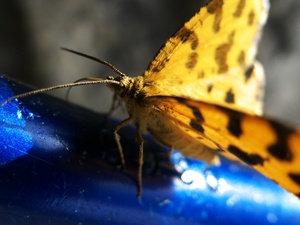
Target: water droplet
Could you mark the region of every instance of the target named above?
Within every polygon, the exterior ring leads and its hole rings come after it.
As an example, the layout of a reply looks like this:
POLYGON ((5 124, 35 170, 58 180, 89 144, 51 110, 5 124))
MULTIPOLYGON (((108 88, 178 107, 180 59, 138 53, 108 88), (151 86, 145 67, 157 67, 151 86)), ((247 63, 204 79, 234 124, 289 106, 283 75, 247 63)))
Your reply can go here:
POLYGON ((176 170, 177 171, 180 173, 182 173, 186 170, 188 169, 188 164, 185 159, 185 158, 180 152, 174 151, 171 157, 171 159, 173 163, 176 170))
POLYGON ((209 171, 207 171, 205 175, 206 181, 208 185, 212 190, 216 190, 218 187, 218 181, 216 177, 209 171))
POLYGON ((197 171, 193 170, 187 170, 182 173, 181 178, 184 183, 190 184, 190 188, 196 188, 205 189, 207 186, 207 184, 203 175, 203 174, 197 171))

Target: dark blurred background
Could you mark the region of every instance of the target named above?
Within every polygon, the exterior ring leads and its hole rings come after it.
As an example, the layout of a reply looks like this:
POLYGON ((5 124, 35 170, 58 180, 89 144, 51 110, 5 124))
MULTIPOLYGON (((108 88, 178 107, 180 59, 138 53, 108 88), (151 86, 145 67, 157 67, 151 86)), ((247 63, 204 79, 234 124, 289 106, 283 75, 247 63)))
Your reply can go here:
MULTIPOLYGON (((143 73, 152 58, 166 40, 191 17, 197 12, 204 1, 162 0, 112 0, 108 1, 102 0, 77 1, 65 0, 56 1, 44 0, 33 0, 29 1, 15 0, 0 1, 0 72, 40 88, 73 81, 84 76, 103 77, 114 74, 103 66, 91 61, 60 50, 61 46, 71 48, 107 60, 129 76, 136 76, 143 73)), ((273 0, 268 23, 265 29, 262 41, 260 45, 258 58, 264 65, 266 71, 267 81, 265 104, 265 113, 298 126, 300 122, 300 13, 300 1, 294 0, 273 0)), ((106 87, 100 85, 96 87, 82 87, 73 89, 70 96, 71 101, 75 102, 98 111, 107 111, 111 103, 110 99, 111 93, 106 87)), ((67 91, 61 90, 52 93, 63 97, 67 91)))

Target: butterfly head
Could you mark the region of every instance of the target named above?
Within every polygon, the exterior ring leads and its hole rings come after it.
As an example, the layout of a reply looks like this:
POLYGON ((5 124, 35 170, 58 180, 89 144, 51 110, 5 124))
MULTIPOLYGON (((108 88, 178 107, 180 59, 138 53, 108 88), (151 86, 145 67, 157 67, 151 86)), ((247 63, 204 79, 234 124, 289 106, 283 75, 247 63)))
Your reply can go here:
POLYGON ((138 94, 141 88, 141 86, 139 81, 139 77, 132 78, 125 75, 119 75, 121 76, 114 77, 110 76, 106 78, 108 79, 106 80, 115 81, 111 83, 109 81, 107 84, 110 89, 111 89, 119 96, 123 99, 130 98, 132 99, 133 98, 138 94))

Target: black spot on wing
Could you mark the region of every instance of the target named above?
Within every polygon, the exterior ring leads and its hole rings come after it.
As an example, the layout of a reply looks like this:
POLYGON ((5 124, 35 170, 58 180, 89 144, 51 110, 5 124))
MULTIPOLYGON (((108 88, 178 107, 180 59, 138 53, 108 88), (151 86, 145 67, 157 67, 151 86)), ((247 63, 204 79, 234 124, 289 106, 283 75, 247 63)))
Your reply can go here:
POLYGON ((256 13, 252 10, 251 11, 248 16, 248 25, 251 26, 254 22, 256 13))
POLYGON ((295 182, 299 185, 300 185, 300 174, 298 173, 299 174, 295 173, 289 173, 289 177, 295 182))
POLYGON ((190 122, 190 126, 194 129, 202 133, 204 133, 204 129, 199 122, 195 121, 196 120, 191 120, 190 122))
POLYGON ((194 39, 191 43, 191 49, 194 50, 196 49, 199 44, 197 38, 195 41, 194 39))
POLYGON ((213 25, 213 29, 216 34, 220 29, 220 25, 222 20, 222 11, 223 7, 222 7, 224 3, 223 0, 217 0, 215 1, 209 1, 209 2, 206 7, 207 7, 207 12, 211 14, 214 14, 215 16, 213 25))
POLYGON ((253 72, 254 66, 253 64, 252 66, 247 69, 244 75, 245 75, 245 82, 247 82, 250 78, 253 72))
POLYGON ((213 85, 211 84, 210 83, 207 87, 207 92, 210 93, 212 91, 213 85))
POLYGON ((216 47, 215 52, 215 60, 218 66, 218 73, 222 74, 228 72, 229 68, 228 62, 228 58, 227 57, 230 50, 234 42, 235 32, 236 31, 232 31, 228 36, 228 42, 223 43, 216 47))
POLYGON ((193 113, 193 114, 195 117, 197 122, 203 122, 204 120, 204 118, 201 113, 199 109, 193 106, 188 105, 191 109, 193 113))
POLYGON ((187 60, 186 66, 188 69, 192 69, 196 66, 198 58, 198 56, 197 52, 192 52, 188 57, 188 62, 187 60))
POLYGON ((176 98, 177 101, 185 105, 191 109, 193 114, 194 115, 196 120, 194 120, 194 121, 202 123, 203 121, 204 123, 204 118, 202 114, 198 108, 188 103, 188 100, 183 98, 176 98))
POLYGON ((235 13, 234 12, 233 16, 237 17, 237 18, 241 16, 243 11, 245 7, 245 0, 240 0, 237 6, 235 13))
POLYGON ((186 105, 188 104, 188 99, 178 97, 174 97, 175 100, 176 98, 177 102, 182 103, 186 105))
POLYGON ((277 142, 273 144, 268 147, 268 152, 273 156, 279 160, 288 161, 288 162, 292 161, 293 157, 293 155, 288 146, 287 141, 291 133, 292 134, 293 133, 293 129, 286 127, 279 123, 274 121, 270 121, 270 125, 271 125, 273 129, 276 134, 277 140, 277 142))
POLYGON ((287 161, 291 161, 292 159, 292 155, 288 150, 288 148, 286 144, 287 143, 283 143, 279 141, 278 142, 268 147, 268 152, 276 158, 280 160, 287 161))
POLYGON ((227 72, 229 68, 227 61, 227 56, 229 51, 231 47, 231 44, 225 43, 219 46, 215 49, 215 58, 216 62, 218 65, 219 66, 218 73, 222 74, 227 72))
POLYGON ((242 121, 244 117, 244 114, 241 113, 221 106, 218 106, 216 107, 224 113, 226 113, 226 114, 229 119, 227 126, 227 130, 234 136, 238 138, 243 132, 241 125, 242 121))
POLYGON ((198 43, 198 38, 194 31, 187 28, 187 27, 184 26, 176 32, 174 36, 180 38, 181 42, 184 43, 187 41, 189 41, 191 44, 191 49, 194 50, 198 47, 199 41, 198 43))
POLYGON ((197 78, 200 79, 204 78, 205 74, 202 70, 200 73, 199 72, 197 78))
POLYGON ((240 65, 244 64, 246 59, 245 58, 245 53, 242 49, 239 55, 238 60, 239 64, 242 64, 240 65))
POLYGON ((212 14, 217 13, 218 13, 219 10, 221 10, 224 3, 223 0, 218 0, 216 1, 211 1, 207 4, 206 8, 207 6, 207 11, 212 14))
POLYGON ((204 129, 201 124, 204 120, 204 119, 199 109, 195 107, 188 104, 186 104, 192 111, 193 115, 194 115, 196 120, 191 120, 190 122, 190 126, 194 128, 196 130, 202 133, 204 132, 204 129))
POLYGON ((193 32, 194 31, 192 31, 185 26, 184 26, 178 30, 175 34, 174 37, 176 37, 180 38, 181 42, 183 42, 183 43, 187 41, 193 32))
POLYGON ((192 112, 195 117, 195 119, 191 119, 189 125, 194 129, 202 133, 204 133, 204 129, 201 124, 203 121, 204 123, 204 118, 199 109, 196 107, 188 103, 188 100, 187 100, 183 98, 176 98, 178 102, 179 102, 185 105, 190 108, 192 112))
POLYGON ((226 102, 229 103, 234 103, 235 101, 235 96, 233 92, 232 93, 232 89, 229 89, 226 94, 225 99, 226 102))
POLYGON ((242 115, 240 114, 236 114, 232 115, 228 114, 229 116, 229 122, 227 126, 228 131, 233 135, 236 137, 239 137, 243 132, 241 126, 242 115))
POLYGON ((249 154, 245 152, 239 148, 233 145, 229 145, 228 150, 231 153, 236 156, 243 161, 248 164, 253 166, 258 165, 259 165, 263 166, 264 160, 262 157, 256 154, 249 154))

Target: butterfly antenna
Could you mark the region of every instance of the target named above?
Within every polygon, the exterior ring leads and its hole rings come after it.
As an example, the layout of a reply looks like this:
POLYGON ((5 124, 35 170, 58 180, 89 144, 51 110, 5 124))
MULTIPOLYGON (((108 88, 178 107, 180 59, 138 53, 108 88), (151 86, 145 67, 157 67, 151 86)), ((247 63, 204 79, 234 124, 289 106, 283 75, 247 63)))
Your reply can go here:
POLYGON ((58 85, 50 87, 32 91, 17 95, 14 96, 7 99, 3 102, 2 101, 1 106, 3 106, 9 102, 15 99, 22 98, 33 95, 37 94, 42 93, 48 92, 57 89, 66 88, 70 88, 70 87, 87 85, 98 84, 102 83, 111 84, 115 84, 120 85, 120 83, 119 81, 111 80, 104 80, 99 78, 98 80, 91 80, 80 82, 71 83, 58 85))
MULTIPOLYGON (((37 94, 51 91, 57 89, 65 88, 69 88, 67 94, 67 96, 69 92, 71 87, 87 85, 94 84, 106 83, 107 84, 115 84, 120 85, 120 82, 115 80, 111 80, 111 79, 104 80, 100 78, 92 78, 86 77, 88 78, 83 78, 76 81, 72 83, 64 84, 50 87, 32 91, 14 96, 8 99, 1 103, 1 106, 3 106, 9 102, 15 99, 19 98, 23 98, 28 96, 37 94)), ((67 48, 61 47, 61 49, 81 56, 92 60, 102 64, 106 66, 121 76, 127 76, 111 64, 108 62, 92 56, 73 50, 67 48)))
MULTIPOLYGON (((77 83, 83 81, 96 81, 103 80, 102 78, 88 77, 83 77, 85 78, 81 78, 73 82, 73 83, 77 83)), ((68 89, 66 93, 66 101, 68 101, 69 95, 70 92, 72 87, 73 87, 75 86, 71 86, 69 87, 68 88, 68 89)))
POLYGON ((62 47, 61 48, 62 50, 73 53, 92 60, 102 64, 106 66, 112 70, 116 73, 122 76, 127 76, 119 70, 114 66, 108 62, 104 60, 88 55, 74 50, 62 47))

